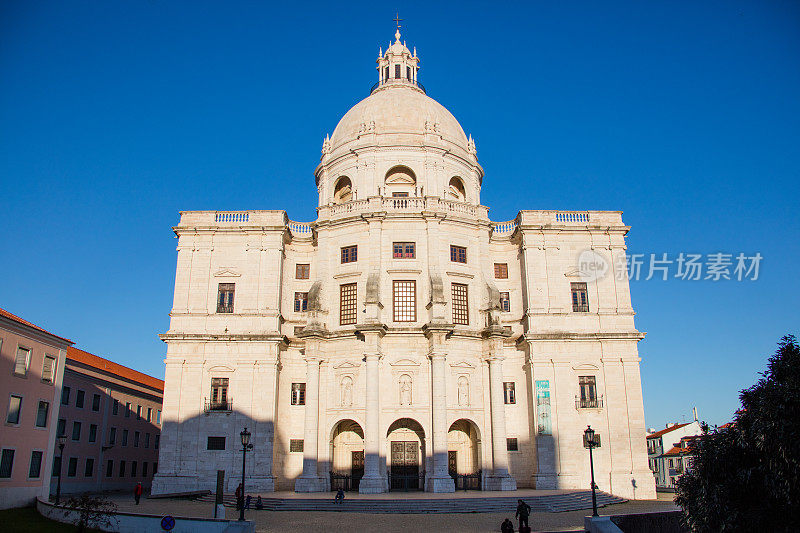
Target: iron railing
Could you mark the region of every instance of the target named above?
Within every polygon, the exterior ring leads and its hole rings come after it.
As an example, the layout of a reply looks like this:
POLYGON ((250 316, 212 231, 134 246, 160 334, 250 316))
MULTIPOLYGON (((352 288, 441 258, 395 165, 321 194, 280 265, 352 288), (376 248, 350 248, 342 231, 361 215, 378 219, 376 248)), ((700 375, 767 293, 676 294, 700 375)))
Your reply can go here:
POLYGON ((575 398, 575 403, 576 409, 599 409, 603 408, 603 397, 601 394, 599 397, 587 398, 583 398, 576 395, 575 398))
POLYGON ((390 469, 388 472, 388 484, 390 490, 411 491, 424 490, 425 484, 425 470, 418 474, 393 474, 390 469))
POLYGON ((459 474, 454 472, 450 472, 450 476, 453 478, 455 485, 455 490, 481 490, 482 471, 480 469, 477 473, 467 474, 459 474))
POLYGON ((232 399, 222 400, 209 400, 208 398, 204 398, 204 410, 207 414, 212 411, 217 411, 228 412, 232 411, 232 399))
POLYGON ((330 490, 334 492, 338 491, 340 489, 346 492, 354 491, 358 491, 362 474, 344 474, 331 471, 329 472, 330 480, 330 490))

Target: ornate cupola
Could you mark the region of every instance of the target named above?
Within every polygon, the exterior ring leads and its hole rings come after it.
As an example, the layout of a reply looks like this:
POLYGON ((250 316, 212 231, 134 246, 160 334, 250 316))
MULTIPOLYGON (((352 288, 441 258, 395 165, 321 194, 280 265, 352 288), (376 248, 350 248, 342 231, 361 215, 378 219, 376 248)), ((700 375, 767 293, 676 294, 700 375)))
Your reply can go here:
POLYGON ((399 22, 395 35, 396 41, 390 44, 385 53, 380 48, 378 60, 376 60, 379 77, 378 82, 372 87, 372 92, 387 85, 402 84, 414 87, 424 92, 424 88, 417 82, 417 75, 419 68, 419 59, 416 54, 416 48, 412 54, 401 39, 399 22))

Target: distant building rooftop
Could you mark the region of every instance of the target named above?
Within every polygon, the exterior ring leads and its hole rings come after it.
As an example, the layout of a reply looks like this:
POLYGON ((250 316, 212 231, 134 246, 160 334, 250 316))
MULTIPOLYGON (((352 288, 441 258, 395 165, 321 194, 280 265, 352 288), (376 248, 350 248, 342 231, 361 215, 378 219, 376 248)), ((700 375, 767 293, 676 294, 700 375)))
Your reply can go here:
POLYGON ((684 423, 682 424, 676 424, 651 434, 647 435, 647 438, 654 438, 659 437, 665 434, 678 429, 686 426, 691 423, 684 423))
POLYGON ((34 329, 51 336, 62 340, 70 344, 74 344, 71 340, 60 336, 46 330, 45 329, 19 317, 8 311, 0 308, 0 316, 16 322, 34 329))
POLYGON ((77 348, 69 347, 67 351, 67 359, 78 362, 101 371, 115 375, 125 379, 139 383, 148 387, 156 389, 163 393, 164 387, 164 381, 95 355, 77 348))

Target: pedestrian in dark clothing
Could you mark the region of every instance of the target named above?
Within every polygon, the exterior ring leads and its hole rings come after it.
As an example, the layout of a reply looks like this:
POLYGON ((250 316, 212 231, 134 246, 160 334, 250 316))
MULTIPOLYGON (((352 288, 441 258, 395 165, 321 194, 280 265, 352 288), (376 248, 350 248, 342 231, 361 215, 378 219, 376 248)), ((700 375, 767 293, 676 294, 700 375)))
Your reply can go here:
POLYGON ((236 509, 239 510, 241 509, 244 502, 243 501, 243 487, 241 483, 240 483, 237 488, 235 492, 236 504, 236 509))
POLYGON ((523 524, 525 528, 529 528, 528 519, 530 512, 530 506, 525 503, 522 499, 519 499, 515 517, 517 517, 519 521, 519 527, 520 531, 523 531, 523 524))
POLYGON ((141 496, 143 492, 143 488, 142 487, 141 482, 137 482, 137 484, 134 490, 135 501, 136 505, 139 505, 141 496))
POLYGON ((501 532, 504 533, 514 533, 514 527, 512 522, 507 518, 506 518, 502 524, 501 527, 501 532))
POLYGON ((246 498, 245 509, 249 510, 251 505, 251 496, 249 495, 248 494, 246 498))
POLYGON ((263 508, 263 503, 262 498, 260 495, 257 497, 256 504, 256 509, 258 510, 262 510, 263 508))
POLYGON ((339 488, 336 494, 335 499, 335 504, 342 504, 345 496, 342 488, 339 488))

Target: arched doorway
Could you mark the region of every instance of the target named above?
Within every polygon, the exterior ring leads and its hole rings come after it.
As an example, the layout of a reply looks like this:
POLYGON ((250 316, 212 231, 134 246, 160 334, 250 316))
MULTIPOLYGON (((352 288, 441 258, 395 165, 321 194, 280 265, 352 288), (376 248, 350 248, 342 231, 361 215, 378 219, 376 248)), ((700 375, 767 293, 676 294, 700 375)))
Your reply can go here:
POLYGON ((389 477, 389 490, 423 490, 425 485, 424 481, 425 471, 422 465, 426 456, 425 447, 425 434, 421 425, 415 420, 408 418, 401 418, 391 424, 387 432, 387 438, 389 449, 388 463, 389 477))
POLYGON ((458 419, 450 427, 448 433, 448 469, 456 484, 456 490, 465 489, 481 490, 480 434, 477 427, 472 421, 465 419, 458 419))
POLYGON ((364 436, 362 427, 354 420, 346 419, 337 423, 332 430, 331 443, 331 490, 335 491, 341 488, 347 491, 357 491, 364 472, 364 436))

